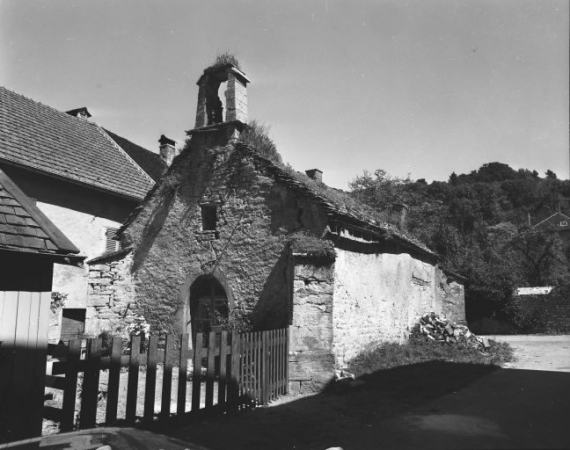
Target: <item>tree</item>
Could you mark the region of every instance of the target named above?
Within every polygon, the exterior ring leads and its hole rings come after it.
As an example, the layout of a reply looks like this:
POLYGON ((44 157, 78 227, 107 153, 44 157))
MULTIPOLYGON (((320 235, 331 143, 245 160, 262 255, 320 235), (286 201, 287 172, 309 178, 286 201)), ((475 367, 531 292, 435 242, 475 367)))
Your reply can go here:
POLYGON ((535 286, 560 285, 569 279, 568 263, 565 256, 564 251, 563 244, 558 234, 552 230, 522 229, 511 241, 510 245, 521 257, 521 263, 524 273, 524 277, 528 285, 535 286))

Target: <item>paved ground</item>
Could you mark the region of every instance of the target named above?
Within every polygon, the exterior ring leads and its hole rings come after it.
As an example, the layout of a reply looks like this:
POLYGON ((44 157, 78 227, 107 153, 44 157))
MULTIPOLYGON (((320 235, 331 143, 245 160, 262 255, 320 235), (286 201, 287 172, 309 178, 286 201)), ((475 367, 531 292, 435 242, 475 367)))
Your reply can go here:
POLYGON ((500 342, 508 342, 514 349, 518 361, 505 365, 505 368, 570 372, 570 336, 487 336, 490 338, 500 342))
POLYGON ((519 361, 506 370, 467 364, 429 363, 395 369, 369 376, 363 387, 339 394, 325 394, 295 399, 288 403, 231 416, 218 417, 170 430, 167 434, 216 450, 232 449, 263 450, 322 450, 339 445, 345 450, 386 449, 509 448, 570 448, 570 388, 569 357, 570 337, 508 337, 509 342, 515 347, 519 361))

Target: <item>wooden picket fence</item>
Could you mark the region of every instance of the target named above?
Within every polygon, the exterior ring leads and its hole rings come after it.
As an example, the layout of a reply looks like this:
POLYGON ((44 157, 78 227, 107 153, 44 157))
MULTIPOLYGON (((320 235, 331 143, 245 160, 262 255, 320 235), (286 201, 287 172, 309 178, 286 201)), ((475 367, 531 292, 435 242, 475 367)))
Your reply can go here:
POLYGON ((60 422, 60 431, 89 428, 98 425, 140 424, 149 425, 156 420, 157 401, 160 405, 158 416, 159 420, 217 410, 221 411, 238 410, 246 406, 264 404, 288 392, 288 353, 289 329, 280 329, 260 332, 242 333, 223 331, 197 334, 193 349, 189 349, 189 335, 169 335, 159 342, 159 336, 152 335, 145 343, 146 352, 141 352, 141 336, 132 336, 128 354, 124 355, 123 342, 120 337, 113 337, 109 356, 102 356, 102 338, 71 340, 63 350, 58 345, 59 359, 53 362, 46 384, 48 388, 64 391, 61 408, 44 407, 44 417, 60 422), (108 383, 106 393, 100 389, 104 377, 108 383), (157 395, 157 375, 162 377, 162 383, 158 383, 161 395, 157 395), (177 373, 177 383, 172 373, 177 373))

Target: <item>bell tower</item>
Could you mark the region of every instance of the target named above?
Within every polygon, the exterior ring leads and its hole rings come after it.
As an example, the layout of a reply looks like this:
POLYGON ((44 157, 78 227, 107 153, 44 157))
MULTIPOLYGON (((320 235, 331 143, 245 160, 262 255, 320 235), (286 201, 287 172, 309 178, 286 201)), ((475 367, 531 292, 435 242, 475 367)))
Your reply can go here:
POLYGON ((244 125, 247 123, 247 85, 250 81, 243 72, 233 64, 227 63, 228 64, 215 65, 205 69, 203 74, 197 82, 199 88, 195 127, 196 129, 210 126, 222 123, 234 122, 238 122, 244 125), (226 86, 224 96, 220 97, 220 88, 226 86))

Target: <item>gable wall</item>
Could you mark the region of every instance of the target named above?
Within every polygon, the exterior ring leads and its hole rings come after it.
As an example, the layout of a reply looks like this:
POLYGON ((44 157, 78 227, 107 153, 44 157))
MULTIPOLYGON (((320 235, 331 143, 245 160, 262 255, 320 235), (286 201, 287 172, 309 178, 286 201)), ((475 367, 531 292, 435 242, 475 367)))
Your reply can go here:
POLYGON ((266 175, 259 161, 233 150, 232 145, 205 151, 195 147, 183 153, 164 182, 128 229, 134 244, 132 271, 134 278, 137 311, 145 317, 154 331, 189 332, 189 292, 191 284, 201 275, 214 274, 228 293, 230 308, 236 317, 252 317, 256 328, 273 328, 287 325, 290 320, 292 275, 291 255, 287 242, 287 233, 296 229, 323 229, 325 218, 318 216, 310 205, 298 200, 282 186, 266 175), (217 239, 215 233, 201 231, 200 203, 209 203, 218 205, 217 239), (300 214, 299 205, 305 205, 300 214))

